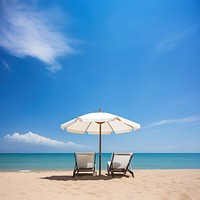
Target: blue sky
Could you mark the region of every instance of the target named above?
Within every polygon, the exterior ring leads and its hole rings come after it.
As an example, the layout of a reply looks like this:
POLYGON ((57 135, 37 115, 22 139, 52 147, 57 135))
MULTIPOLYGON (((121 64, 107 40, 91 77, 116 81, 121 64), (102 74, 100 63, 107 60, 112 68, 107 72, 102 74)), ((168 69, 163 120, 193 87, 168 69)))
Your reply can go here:
POLYGON ((98 151, 98 136, 73 134, 60 130, 61 124, 83 114, 97 111, 101 107, 103 111, 118 115, 141 124, 141 129, 135 132, 117 135, 103 136, 103 152, 200 152, 200 28, 200 2, 196 0, 187 1, 183 0, 146 0, 141 1, 137 0, 74 0, 12 1, 0 0, 0 152, 63 152, 86 151, 98 151))

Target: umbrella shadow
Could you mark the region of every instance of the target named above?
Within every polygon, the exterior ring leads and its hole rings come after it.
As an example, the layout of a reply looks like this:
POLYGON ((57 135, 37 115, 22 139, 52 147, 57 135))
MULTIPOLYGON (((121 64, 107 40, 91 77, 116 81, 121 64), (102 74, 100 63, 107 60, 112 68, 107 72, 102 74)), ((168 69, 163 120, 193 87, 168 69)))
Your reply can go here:
POLYGON ((74 177, 76 178, 73 178, 73 176, 68 175, 64 175, 58 176, 56 175, 45 177, 40 178, 40 179, 44 179, 54 181, 78 181, 93 180, 93 181, 104 180, 106 181, 107 180, 120 179, 124 177, 129 178, 129 176, 122 174, 116 174, 113 178, 112 176, 108 174, 99 176, 95 176, 83 174, 81 174, 74 177))

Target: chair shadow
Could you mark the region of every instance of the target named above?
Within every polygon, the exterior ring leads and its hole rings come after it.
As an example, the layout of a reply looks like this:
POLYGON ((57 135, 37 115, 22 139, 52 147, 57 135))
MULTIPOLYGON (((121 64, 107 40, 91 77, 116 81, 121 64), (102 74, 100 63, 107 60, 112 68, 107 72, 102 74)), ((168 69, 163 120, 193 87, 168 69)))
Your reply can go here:
POLYGON ((99 176, 95 176, 86 174, 78 174, 80 175, 76 175, 73 179, 73 176, 68 175, 64 176, 66 175, 58 176, 54 175, 52 176, 39 178, 41 179, 45 179, 53 181, 81 181, 90 180, 94 181, 101 180, 105 180, 105 181, 107 180, 120 179, 124 177, 129 178, 131 177, 123 174, 115 174, 115 176, 113 177, 109 174, 99 176))

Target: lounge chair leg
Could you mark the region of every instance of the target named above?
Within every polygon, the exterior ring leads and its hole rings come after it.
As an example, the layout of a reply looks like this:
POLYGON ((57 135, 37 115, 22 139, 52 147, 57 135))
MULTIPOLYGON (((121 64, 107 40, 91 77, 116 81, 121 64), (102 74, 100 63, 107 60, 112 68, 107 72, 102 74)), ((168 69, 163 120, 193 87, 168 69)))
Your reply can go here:
POLYGON ((107 173, 110 174, 110 171, 108 167, 107 168, 107 173))
POLYGON ((134 177, 134 173, 129 169, 128 170, 130 174, 131 172, 132 177, 134 177))
POLYGON ((75 171, 74 169, 73 174, 73 178, 75 178, 76 169, 75 171))

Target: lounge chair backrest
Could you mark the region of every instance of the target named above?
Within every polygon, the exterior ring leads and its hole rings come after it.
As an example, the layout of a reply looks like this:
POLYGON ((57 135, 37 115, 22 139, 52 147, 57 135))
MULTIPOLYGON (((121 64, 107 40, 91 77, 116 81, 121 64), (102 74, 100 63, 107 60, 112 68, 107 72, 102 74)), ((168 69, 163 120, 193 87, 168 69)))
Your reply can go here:
POLYGON ((75 153, 75 156, 78 168, 93 168, 95 164, 95 153, 75 153))
POLYGON ((130 160, 132 157, 132 153, 129 154, 125 153, 127 154, 123 153, 113 153, 112 162, 112 167, 116 169, 119 168, 119 169, 121 168, 125 168, 123 169, 127 168, 130 162, 130 160))

